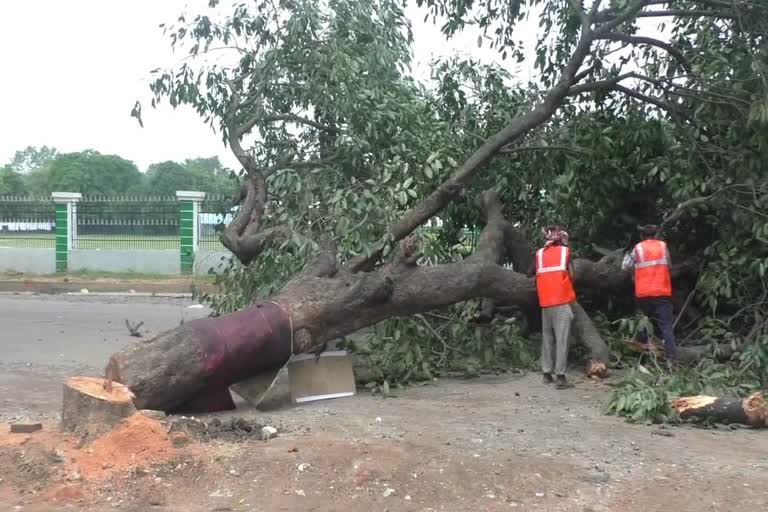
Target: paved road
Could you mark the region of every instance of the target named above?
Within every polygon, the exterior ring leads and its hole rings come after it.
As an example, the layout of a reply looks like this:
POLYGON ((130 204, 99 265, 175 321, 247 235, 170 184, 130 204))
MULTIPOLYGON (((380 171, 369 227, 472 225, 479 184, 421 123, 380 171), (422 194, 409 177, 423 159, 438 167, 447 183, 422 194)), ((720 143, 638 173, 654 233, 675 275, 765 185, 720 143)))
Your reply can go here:
POLYGON ((143 331, 147 336, 178 326, 182 317, 186 320, 207 316, 208 310, 188 300, 133 297, 17 295, 0 294, 0 423, 32 420, 57 421, 61 402, 61 384, 70 374, 100 375, 110 355, 137 338, 130 337, 124 322, 126 318, 133 322, 144 321, 143 331))
POLYGON ((182 318, 186 320, 207 316, 208 310, 188 300, 172 299, 95 296, 54 296, 0 295, 0 364, 76 367, 82 366, 100 368, 104 366, 109 356, 127 343, 138 340, 130 335, 125 325, 126 318, 133 323, 144 322, 142 329, 146 336, 178 326, 182 318))

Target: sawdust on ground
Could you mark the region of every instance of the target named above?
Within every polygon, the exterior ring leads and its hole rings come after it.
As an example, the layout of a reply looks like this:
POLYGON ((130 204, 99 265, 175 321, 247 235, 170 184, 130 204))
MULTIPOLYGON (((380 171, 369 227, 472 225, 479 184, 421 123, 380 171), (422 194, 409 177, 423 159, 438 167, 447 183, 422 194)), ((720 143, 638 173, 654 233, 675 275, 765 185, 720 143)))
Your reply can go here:
POLYGON ((114 430, 97 439, 85 449, 85 453, 77 457, 75 464, 84 478, 91 479, 103 478, 117 471, 122 471, 137 467, 149 466, 175 458, 179 455, 179 450, 174 445, 165 425, 140 413, 136 413, 128 418, 124 419, 114 430))
MULTIPOLYGON (((136 413, 120 422, 113 430, 87 444, 83 444, 77 436, 59 433, 54 425, 46 425, 45 430, 30 434, 0 433, 0 466, 4 471, 4 477, 0 479, 0 495, 39 495, 45 503, 83 505, 93 500, 101 483, 109 480, 130 478, 139 471, 146 471, 156 465, 170 464, 182 457, 193 457, 197 447, 187 438, 182 446, 174 446, 178 433, 169 434, 165 424, 140 413, 136 413)), ((0 503, 9 503, 3 498, 0 503)))

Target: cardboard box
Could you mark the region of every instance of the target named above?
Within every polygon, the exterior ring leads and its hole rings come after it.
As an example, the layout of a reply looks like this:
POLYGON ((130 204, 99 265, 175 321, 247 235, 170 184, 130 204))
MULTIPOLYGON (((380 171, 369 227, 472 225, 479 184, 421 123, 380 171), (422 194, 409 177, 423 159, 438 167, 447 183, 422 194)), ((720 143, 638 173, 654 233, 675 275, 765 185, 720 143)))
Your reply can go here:
POLYGON ((292 403, 297 404, 328 399, 352 396, 356 395, 356 387, 351 355, 344 350, 323 351, 318 357, 312 354, 303 354, 292 358, 288 365, 288 370, 292 403))

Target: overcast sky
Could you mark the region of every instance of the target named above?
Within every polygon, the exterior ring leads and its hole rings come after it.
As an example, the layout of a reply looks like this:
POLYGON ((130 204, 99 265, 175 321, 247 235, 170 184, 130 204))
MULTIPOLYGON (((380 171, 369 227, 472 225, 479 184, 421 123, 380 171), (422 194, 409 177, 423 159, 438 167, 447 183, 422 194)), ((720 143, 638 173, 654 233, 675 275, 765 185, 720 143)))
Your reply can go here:
MULTIPOLYGON (((216 135, 192 111, 167 107, 151 110, 146 100, 143 114, 145 126, 142 130, 129 114, 136 99, 147 99, 149 70, 178 62, 158 27, 160 23, 173 21, 186 7, 199 13, 208 5, 206 0, 0 0, 0 97, 3 107, 0 113, 0 165, 8 162, 16 150, 29 146, 49 145, 65 152, 93 149, 106 154, 116 154, 133 161, 143 170, 153 162, 217 155, 230 167, 237 164, 216 135)), ((496 58, 494 51, 476 49, 476 33, 446 43, 438 28, 422 21, 426 13, 412 6, 417 74, 426 75, 425 63, 431 58, 461 51, 488 61, 496 58)))

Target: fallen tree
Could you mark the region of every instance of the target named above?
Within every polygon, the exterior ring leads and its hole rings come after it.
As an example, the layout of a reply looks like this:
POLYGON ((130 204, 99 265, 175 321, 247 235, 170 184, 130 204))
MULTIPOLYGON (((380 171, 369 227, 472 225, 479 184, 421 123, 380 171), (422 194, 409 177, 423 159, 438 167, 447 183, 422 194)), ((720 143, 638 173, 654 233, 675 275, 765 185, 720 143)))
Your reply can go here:
MULTIPOLYGON (((529 149, 531 133, 548 122, 568 99, 587 94, 624 95, 684 123, 691 120, 681 106, 654 95, 674 91, 678 85, 631 72, 617 75, 601 64, 620 46, 648 45, 649 39, 626 35, 637 17, 668 16, 654 13, 652 0, 636 0, 602 9, 600 0, 586 8, 581 1, 548 2, 543 15, 560 23, 557 55, 545 71, 547 89, 503 120, 499 130, 466 136, 475 149, 447 175, 433 158, 412 157, 427 148, 409 146, 422 138, 397 122, 401 118, 421 127, 425 139, 434 135, 439 153, 441 143, 456 135, 454 128, 429 130, 437 114, 414 119, 411 112, 422 111, 426 102, 399 73, 408 59, 395 55, 410 43, 400 30, 404 16, 397 3, 370 1, 345 4, 330 14, 302 2, 277 8, 264 3, 256 14, 243 7, 214 27, 206 16, 172 29, 174 43, 191 42, 190 58, 217 43, 240 37, 239 64, 231 68, 211 66, 196 74, 185 64, 180 72, 162 71, 152 86, 156 98, 189 105, 218 127, 244 170, 238 211, 222 233, 221 241, 244 265, 255 264, 275 250, 289 250, 295 240, 307 241, 323 232, 316 226, 335 221, 345 226, 333 234, 338 238, 398 209, 376 201, 378 174, 384 184, 398 171, 400 182, 390 199, 409 209, 391 220, 384 236, 370 247, 359 243, 338 255, 332 243, 321 247, 314 261, 258 304, 224 316, 190 322, 144 343, 137 343, 111 357, 105 376, 130 387, 139 407, 171 411, 186 407, 202 393, 213 392, 249 376, 277 371, 293 353, 310 352, 337 338, 392 317, 413 315, 474 298, 484 298, 536 311, 535 281, 521 273, 532 256, 522 231, 504 219, 502 204, 492 191, 482 195, 486 223, 474 253, 462 261, 419 267, 419 238, 412 233, 452 204, 498 155, 529 149), (290 223, 288 210, 268 213, 273 187, 280 187, 278 210, 306 193, 304 206, 290 223), (304 172, 330 180, 307 193, 311 182, 289 181, 304 172), (408 168, 431 166, 418 193, 408 168), (266 309, 274 322, 267 333, 255 318, 266 309), (325 201, 339 206, 325 217, 312 213, 325 201), (244 139, 255 132, 260 138, 251 148, 244 147, 244 139), (360 222, 350 225, 345 217, 360 214, 360 222), (374 204, 365 212, 350 202, 374 204), (372 111, 359 112, 357 104, 371 104, 372 111), (513 260, 515 271, 501 266, 513 260), (389 82, 372 83, 383 75, 389 82), (401 146, 408 150, 391 156, 401 146)), ((598 261, 575 259, 575 287, 607 295, 627 293, 631 286, 630 275, 620 269, 620 254, 609 254, 598 261)), ((575 332, 591 352, 588 374, 598 376, 605 373, 608 351, 585 311, 577 305, 575 332)), ((689 68, 684 53, 665 43, 650 45, 669 57, 670 69, 689 68)), ((489 8, 484 14, 494 23, 516 18, 525 2, 515 3, 505 15, 489 8)), ((724 15, 691 10, 683 16, 731 19, 724 15)), ((688 264, 676 265, 675 271, 684 271, 688 264)), ((435 10, 441 5, 424 1, 435 10)))
MULTIPOLYGON (((476 297, 499 298, 525 306, 537 303, 535 280, 495 264, 495 255, 504 242, 504 222, 494 193, 488 192, 483 201, 489 219, 474 255, 463 262, 423 267, 417 265, 418 247, 412 237, 402 242, 392 262, 375 271, 353 274, 337 268, 333 252, 322 253, 308 271, 292 280, 268 302, 218 318, 197 319, 143 343, 136 343, 111 357, 106 370, 106 378, 126 385, 135 393, 137 408, 174 411, 206 389, 225 387, 261 372, 276 372, 288 361, 293 344, 293 353, 311 352, 327 342, 391 317, 425 312, 476 297), (263 310, 274 324, 259 320, 263 310)), ((592 353, 590 368, 604 368, 597 372, 604 374, 608 356, 607 347, 583 310, 576 307, 576 332, 592 353)), ((599 262, 579 261, 574 278, 577 286, 600 287, 607 283, 621 282, 623 278, 605 279, 622 270, 599 262)))

